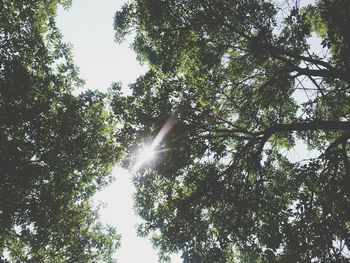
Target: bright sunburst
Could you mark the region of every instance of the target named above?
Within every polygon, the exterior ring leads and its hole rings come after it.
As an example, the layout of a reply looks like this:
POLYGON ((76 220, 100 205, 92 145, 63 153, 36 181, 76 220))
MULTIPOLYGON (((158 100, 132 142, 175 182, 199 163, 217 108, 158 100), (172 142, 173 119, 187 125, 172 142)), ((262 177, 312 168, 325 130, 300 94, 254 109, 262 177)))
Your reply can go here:
POLYGON ((165 136, 171 129, 176 122, 176 119, 173 117, 169 117, 168 119, 159 132, 153 141, 151 145, 146 145, 141 148, 136 156, 136 162, 133 168, 132 172, 135 172, 144 164, 151 161, 156 158, 157 153, 156 149, 159 145, 165 136))
POLYGON ((138 162, 145 163, 150 161, 155 158, 156 154, 155 148, 151 146, 147 146, 140 150, 139 155, 138 153, 137 158, 138 162))
POLYGON ((133 168, 133 171, 136 171, 144 164, 151 161, 152 160, 156 157, 156 153, 154 145, 147 145, 141 148, 136 156, 136 163, 133 168))

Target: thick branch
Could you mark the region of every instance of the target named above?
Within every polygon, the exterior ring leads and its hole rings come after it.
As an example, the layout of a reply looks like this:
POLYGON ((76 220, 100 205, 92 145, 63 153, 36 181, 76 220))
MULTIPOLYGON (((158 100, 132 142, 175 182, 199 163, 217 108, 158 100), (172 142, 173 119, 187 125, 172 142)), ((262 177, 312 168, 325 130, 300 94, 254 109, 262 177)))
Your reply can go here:
POLYGON ((300 54, 287 50, 280 48, 271 43, 268 43, 268 41, 251 36, 244 32, 236 28, 228 23, 224 22, 224 25, 237 34, 251 43, 255 44, 255 45, 267 50, 271 56, 284 62, 294 70, 303 75, 312 76, 327 77, 336 78, 350 82, 350 78, 348 72, 338 69, 334 67, 330 64, 328 62, 317 59, 310 57, 304 56, 300 54), (321 66, 325 68, 323 69, 314 70, 306 68, 301 68, 293 63, 290 59, 295 59, 297 60, 311 63, 316 66, 321 66))
POLYGON ((291 132, 295 131, 299 132, 304 131, 315 131, 319 130, 328 131, 346 131, 346 132, 350 131, 350 122, 338 121, 333 121, 315 120, 308 122, 296 122, 288 124, 277 124, 263 131, 255 133, 257 139, 259 139, 259 148, 257 152, 259 155, 262 151, 264 146, 270 137, 275 134, 285 132, 291 132))
POLYGON ((349 140, 350 136, 350 132, 346 132, 344 133, 331 143, 325 151, 324 156, 327 157, 334 148, 341 144, 343 144, 347 142, 349 140))
POLYGON ((313 120, 315 121, 305 122, 296 122, 288 124, 278 124, 269 128, 264 131, 258 132, 255 134, 258 136, 263 136, 263 138, 267 138, 267 139, 271 136, 276 133, 284 132, 301 131, 314 131, 318 130, 331 131, 331 130, 336 131, 336 130, 343 131, 350 131, 350 122, 340 121, 331 121, 317 120, 313 120))

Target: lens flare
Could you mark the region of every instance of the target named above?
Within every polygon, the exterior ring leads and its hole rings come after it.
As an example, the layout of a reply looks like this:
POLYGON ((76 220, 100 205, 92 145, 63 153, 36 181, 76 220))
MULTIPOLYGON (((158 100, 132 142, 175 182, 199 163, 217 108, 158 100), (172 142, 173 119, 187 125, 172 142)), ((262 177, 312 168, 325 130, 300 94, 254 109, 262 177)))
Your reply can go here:
POLYGON ((140 162, 144 163, 150 161, 156 156, 156 152, 154 148, 150 146, 146 146, 146 147, 142 149, 139 153, 137 158, 140 162))
POLYGON ((166 135, 171 129, 176 122, 176 119, 173 117, 169 117, 168 119, 159 132, 153 141, 151 145, 147 145, 143 147, 142 148, 138 153, 136 157, 136 163, 133 168, 131 172, 135 172, 140 169, 142 165, 146 163, 151 161, 156 158, 157 153, 156 149, 159 145, 166 135))

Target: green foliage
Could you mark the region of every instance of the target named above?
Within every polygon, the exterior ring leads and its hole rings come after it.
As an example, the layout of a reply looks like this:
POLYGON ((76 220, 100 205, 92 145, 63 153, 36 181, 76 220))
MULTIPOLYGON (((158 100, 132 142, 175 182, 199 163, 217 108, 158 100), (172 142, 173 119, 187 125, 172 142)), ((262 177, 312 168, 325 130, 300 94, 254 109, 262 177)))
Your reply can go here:
POLYGON ((116 135, 126 154, 126 165, 132 165, 133 154, 137 146, 151 141, 169 118, 176 118, 177 122, 158 147, 158 158, 135 173, 135 183, 137 190, 135 197, 137 211, 144 221, 139 230, 141 235, 150 235, 161 252, 161 259, 166 260, 169 253, 181 252, 184 262, 346 262, 350 259, 346 252, 350 245, 349 213, 350 209, 349 179, 350 169, 349 157, 350 115, 348 32, 349 4, 344 1, 319 1, 300 10, 294 4, 260 0, 244 1, 209 0, 211 1, 133 0, 116 13, 115 22, 117 40, 121 40, 130 30, 136 33, 133 46, 140 59, 150 65, 151 70, 131 85, 132 95, 127 97, 116 91, 112 104, 116 116, 123 121, 116 135), (297 143, 306 143, 310 150, 317 150, 319 156, 311 159, 294 160, 285 153, 297 143), (307 41, 316 32, 322 39, 325 56, 314 54, 307 41))
POLYGON ((88 91, 77 96, 72 94, 73 89, 82 83, 70 55, 69 46, 63 43, 60 33, 55 26, 55 16, 58 3, 68 7, 69 1, 3 1, 0 5, 0 233, 0 261, 5 261, 4 253, 8 252, 10 262, 100 262, 110 262, 112 254, 119 242, 119 238, 114 229, 103 226, 99 223, 96 209, 92 208, 89 200, 95 191, 110 181, 110 173, 117 151, 115 142, 111 135, 114 125, 110 115, 105 106, 105 95, 97 92, 88 91))

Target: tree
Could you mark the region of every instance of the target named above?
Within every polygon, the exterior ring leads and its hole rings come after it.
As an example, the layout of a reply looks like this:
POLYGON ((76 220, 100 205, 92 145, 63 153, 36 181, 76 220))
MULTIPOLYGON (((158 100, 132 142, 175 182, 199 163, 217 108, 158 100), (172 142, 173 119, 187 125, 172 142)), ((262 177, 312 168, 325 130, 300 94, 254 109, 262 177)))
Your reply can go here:
POLYGON ((302 8, 293 1, 277 2, 261 0, 243 1, 210 0, 206 1, 132 0, 115 14, 116 40, 121 41, 128 32, 135 32, 133 47, 141 61, 149 64, 151 70, 131 85, 132 96, 124 96, 116 90, 113 102, 115 113, 123 122, 117 135, 127 154, 125 160, 131 161, 136 148, 152 141, 169 117, 177 120, 171 131, 157 147, 159 158, 146 164, 135 173, 136 197, 136 209, 144 221, 139 230, 141 235, 151 235, 163 258, 169 253, 181 251, 184 262, 345 262, 349 261, 350 231, 349 159, 350 117, 349 71, 350 59, 349 23, 350 5, 346 0, 320 1, 302 8), (303 144, 318 154, 314 157, 303 159, 291 158, 288 152, 303 144), (320 41, 321 54, 315 53, 309 43, 310 38, 320 41))
POLYGON ((101 262, 110 262, 112 254, 119 243, 119 238, 114 229, 99 223, 97 211, 91 204, 90 198, 97 190, 110 181, 110 170, 115 161, 116 145, 111 135, 114 125, 106 106, 106 95, 98 92, 88 91, 79 95, 73 95, 74 88, 82 84, 72 60, 69 46, 63 42, 61 35, 55 24, 55 17, 58 4, 69 6, 69 1, 6 1, 0 3, 0 236, 0 262, 101 262))

